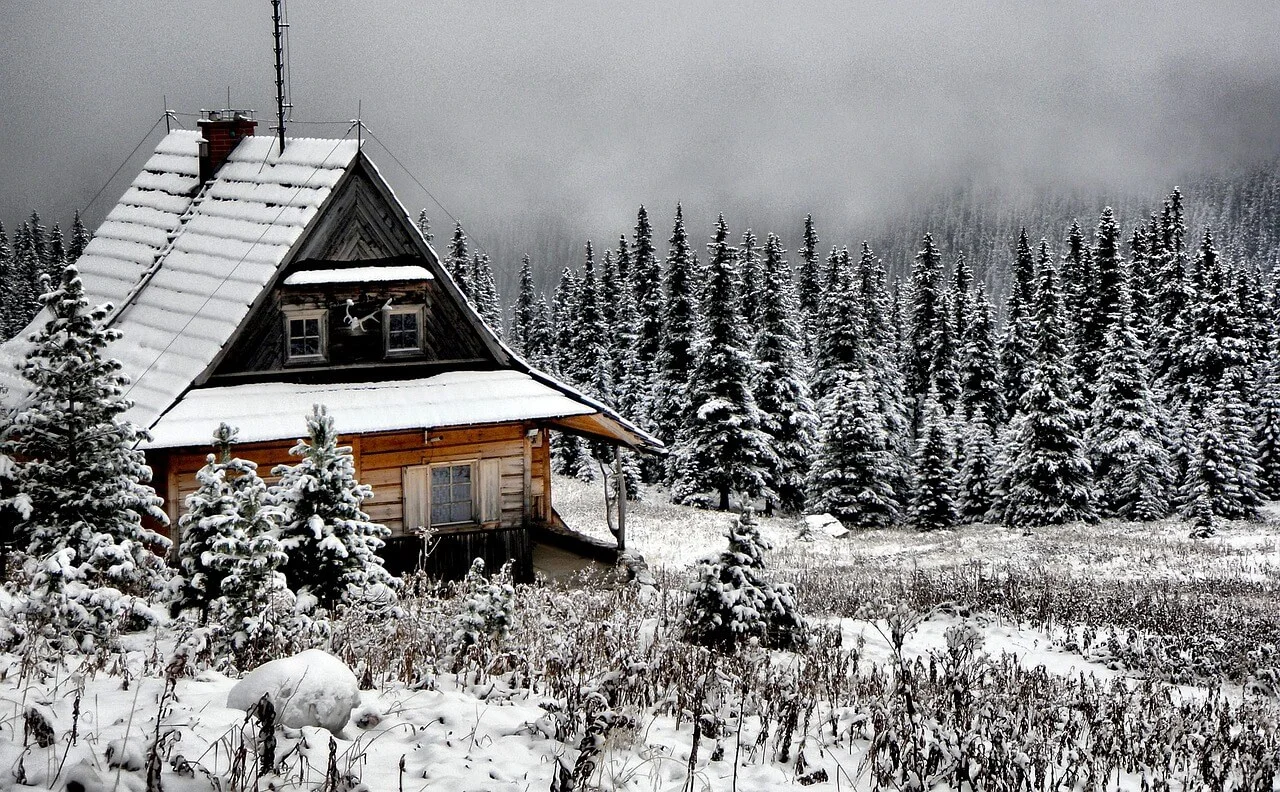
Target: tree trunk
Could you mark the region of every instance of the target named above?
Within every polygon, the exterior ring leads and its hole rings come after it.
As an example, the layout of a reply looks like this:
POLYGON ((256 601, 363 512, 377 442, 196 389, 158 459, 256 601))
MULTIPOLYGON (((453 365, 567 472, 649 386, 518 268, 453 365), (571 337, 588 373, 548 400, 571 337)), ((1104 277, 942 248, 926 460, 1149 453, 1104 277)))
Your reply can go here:
POLYGON ((728 487, 721 487, 719 491, 720 497, 719 510, 724 511, 728 511, 730 507, 729 491, 728 487))

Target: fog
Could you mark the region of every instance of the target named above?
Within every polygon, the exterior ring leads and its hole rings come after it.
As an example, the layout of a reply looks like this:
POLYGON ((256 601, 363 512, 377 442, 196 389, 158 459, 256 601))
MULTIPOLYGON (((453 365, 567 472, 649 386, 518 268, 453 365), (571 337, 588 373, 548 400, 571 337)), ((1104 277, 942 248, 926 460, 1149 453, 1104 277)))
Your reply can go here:
MULTIPOLYGON (((1268 0, 1216 2, 776 2, 421 2, 294 0, 289 4, 292 135, 341 136, 348 120, 359 114, 374 136, 367 150, 413 212, 425 206, 442 234, 458 219, 499 257, 512 260, 523 238, 594 238, 607 244, 633 223, 637 204, 648 204, 664 240, 675 203, 682 201, 700 238, 718 210, 761 232, 776 227, 794 237, 804 212, 814 212, 822 227, 853 236, 877 218, 959 184, 995 184, 1016 193, 1047 188, 1093 191, 1161 191, 1184 175, 1280 155, 1280 5, 1268 0), (391 156, 398 157, 444 208, 421 190, 391 156)), ((258 109, 264 133, 274 119, 269 0, 0 0, 8 38, 0 54, 0 218, 10 225, 33 207, 58 220, 85 206, 161 113, 164 101, 182 114, 227 104, 258 109)), ((157 130, 86 213, 90 224, 99 222, 159 135, 157 130)))

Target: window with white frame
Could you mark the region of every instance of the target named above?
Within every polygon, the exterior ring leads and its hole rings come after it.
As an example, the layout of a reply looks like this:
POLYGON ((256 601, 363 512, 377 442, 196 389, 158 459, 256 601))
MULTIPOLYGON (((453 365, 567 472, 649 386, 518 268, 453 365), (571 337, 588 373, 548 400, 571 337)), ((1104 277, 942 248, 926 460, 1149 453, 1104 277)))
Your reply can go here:
POLYGON ((435 526, 470 522, 474 521, 474 499, 473 494, 474 466, 471 462, 459 464, 438 464, 430 466, 430 525, 435 526))
POLYGON ((422 335, 423 311, 421 305, 389 308, 385 313, 385 347, 388 355, 419 353, 422 347, 422 335))
POLYGON ((286 347, 288 362, 311 361, 323 361, 326 356, 326 311, 321 309, 289 310, 285 314, 286 347))

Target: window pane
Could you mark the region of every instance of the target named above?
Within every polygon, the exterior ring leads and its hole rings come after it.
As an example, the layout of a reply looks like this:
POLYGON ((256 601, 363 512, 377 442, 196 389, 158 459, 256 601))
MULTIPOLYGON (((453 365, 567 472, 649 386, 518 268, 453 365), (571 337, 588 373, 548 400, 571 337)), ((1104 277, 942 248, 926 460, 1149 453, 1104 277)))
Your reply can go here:
POLYGON ((467 502, 465 503, 458 503, 452 504, 451 511, 451 521, 458 522, 470 521, 472 519, 471 504, 467 502))
POLYGON ((432 485, 448 484, 450 479, 450 468, 446 467, 433 467, 431 470, 432 485))
POLYGON ((450 468, 453 472, 453 480, 455 484, 465 482, 470 482, 471 476, 471 465, 460 465, 450 468))
POLYGON ((450 515, 450 504, 446 503, 439 503, 433 502, 431 510, 431 520, 432 524, 439 524, 451 522, 450 515))

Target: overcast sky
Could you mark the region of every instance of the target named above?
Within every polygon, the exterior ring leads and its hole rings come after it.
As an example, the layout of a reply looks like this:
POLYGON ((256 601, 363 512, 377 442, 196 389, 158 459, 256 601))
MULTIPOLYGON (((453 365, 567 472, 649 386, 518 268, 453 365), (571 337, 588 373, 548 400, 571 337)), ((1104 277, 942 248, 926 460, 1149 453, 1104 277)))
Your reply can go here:
MULTIPOLYGON (((653 206, 662 237, 677 199, 701 217, 717 210, 771 216, 815 214, 845 229, 884 208, 963 181, 1108 190, 1163 189, 1179 175, 1280 154, 1280 4, 1270 0, 1191 2, 960 1, 810 2, 657 2, 293 0, 290 4, 293 117, 300 120, 352 119, 360 102, 370 127, 452 213, 478 234, 543 218, 597 239, 631 225, 638 203, 653 206)), ((84 205, 160 114, 163 96, 182 113, 223 105, 230 86, 233 105, 254 107, 268 120, 273 93, 269 0, 0 0, 6 41, 0 55, 0 217, 7 225, 33 207, 59 218, 84 205)), ((444 216, 380 148, 369 151, 412 210, 428 205, 441 228, 444 216)), ((98 222, 141 163, 146 146, 88 213, 98 222)), ((336 135, 346 127, 297 124, 289 134, 336 135)))

